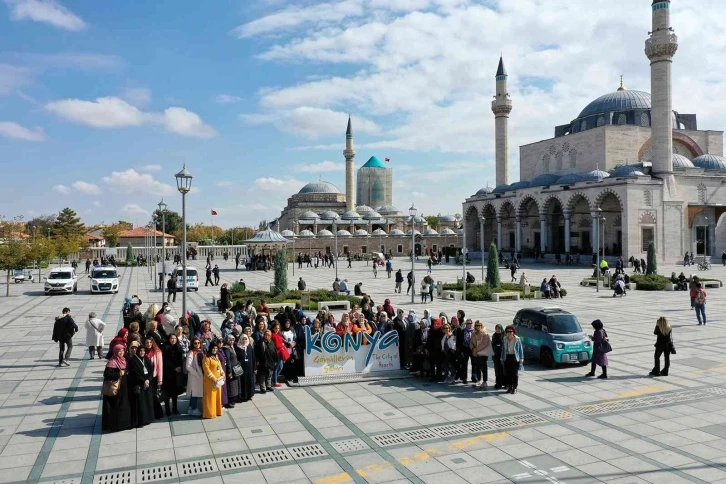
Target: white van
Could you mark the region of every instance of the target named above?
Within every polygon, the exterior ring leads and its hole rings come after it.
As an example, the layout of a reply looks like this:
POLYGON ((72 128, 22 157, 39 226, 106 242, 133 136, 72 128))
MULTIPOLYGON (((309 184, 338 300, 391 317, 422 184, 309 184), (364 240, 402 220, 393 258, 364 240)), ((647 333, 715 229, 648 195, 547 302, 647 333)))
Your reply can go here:
POLYGON ((44 287, 45 294, 48 295, 58 293, 70 294, 77 292, 77 276, 74 268, 70 266, 62 266, 51 269, 49 275, 45 277, 46 281, 44 287))
MULTIPOLYGON (((199 287, 199 276, 198 271, 195 267, 187 266, 187 283, 186 285, 188 290, 198 291, 199 287)), ((176 278, 177 286, 177 292, 183 291, 183 268, 184 267, 180 266, 175 269, 174 274, 176 278)))
POLYGON ((118 293, 119 287, 119 280, 116 268, 112 266, 99 266, 91 268, 91 273, 89 276, 91 293, 118 293))

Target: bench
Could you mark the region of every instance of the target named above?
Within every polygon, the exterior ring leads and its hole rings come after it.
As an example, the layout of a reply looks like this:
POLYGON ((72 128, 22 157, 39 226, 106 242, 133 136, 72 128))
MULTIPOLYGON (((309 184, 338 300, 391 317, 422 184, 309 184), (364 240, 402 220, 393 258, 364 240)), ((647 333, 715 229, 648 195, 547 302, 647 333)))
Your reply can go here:
POLYGON ((721 286, 721 282, 719 281, 702 281, 702 286, 705 288, 720 288, 721 286))
POLYGON ((629 290, 636 290, 637 286, 637 284, 633 282, 629 282, 631 283, 626 284, 626 288, 629 290))
POLYGON ((534 293, 534 299, 542 299, 542 291, 538 290, 535 290, 534 293))
POLYGON ((583 279, 580 284, 582 286, 596 286, 598 281, 594 279, 583 279))
POLYGON ((497 302, 504 298, 511 299, 513 299, 517 301, 520 300, 520 294, 517 292, 504 292, 502 293, 492 293, 492 301, 497 302))
POLYGON ((322 301, 318 302, 318 309, 320 309, 326 305, 330 310, 335 309, 343 309, 346 311, 350 311, 350 302, 346 300, 342 300, 338 301, 322 301))
POLYGON ((295 306, 295 302, 283 302, 279 303, 266 303, 266 305, 271 311, 274 310, 278 310, 287 306, 293 307, 295 306))
POLYGON ((462 299, 462 292, 460 291, 444 290, 442 292, 441 298, 443 299, 447 299, 457 301, 461 301, 462 299))

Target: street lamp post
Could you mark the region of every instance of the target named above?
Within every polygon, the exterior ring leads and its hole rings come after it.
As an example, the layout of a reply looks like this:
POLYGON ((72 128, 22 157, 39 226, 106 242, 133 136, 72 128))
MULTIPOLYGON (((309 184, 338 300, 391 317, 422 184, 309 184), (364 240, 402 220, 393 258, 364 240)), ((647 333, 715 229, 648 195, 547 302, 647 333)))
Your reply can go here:
POLYGON ((292 262, 293 267, 292 268, 292 274, 294 277, 295 273, 296 258, 295 247, 295 239, 296 233, 295 233, 298 223, 296 219, 293 223, 293 227, 292 246, 293 247, 292 262))
POLYGON ((598 206, 597 213, 597 227, 598 233, 594 235, 596 236, 595 242, 597 246, 596 251, 597 256, 596 259, 596 272, 595 270, 596 278, 596 292, 599 292, 600 286, 600 278, 601 274, 600 269, 600 252, 599 248, 600 242, 600 235, 601 227, 600 222, 602 214, 602 209, 598 206))
POLYGON ((414 299, 415 291, 415 219, 417 212, 417 210, 413 204, 412 205, 409 210, 409 213, 411 217, 411 234, 412 238, 411 253, 411 266, 412 282, 411 301, 412 305, 415 301, 414 299))
POLYGON ((162 222, 162 267, 162 279, 161 283, 162 287, 162 304, 166 299, 165 295, 166 287, 166 253, 165 220, 165 213, 167 206, 163 199, 158 203, 159 211, 161 212, 162 222))
POLYGON ((466 298, 466 241, 465 222, 465 218, 462 223, 462 287, 463 289, 462 294, 462 298, 465 302, 466 298))
POLYGON ((338 278, 338 260, 337 256, 338 250, 338 239, 337 224, 337 220, 334 219, 333 224, 334 233, 335 237, 334 252, 334 257, 335 275, 336 281, 338 278))
POLYGON ((483 214, 480 219, 480 234, 481 256, 481 280, 483 285, 485 279, 485 275, 484 252, 484 230, 485 218, 483 214))
POLYGON ((182 317, 186 317, 187 280, 187 276, 186 241, 187 234, 186 225, 186 207, 185 196, 190 191, 193 176, 187 171, 185 163, 182 170, 175 175, 178 190, 182 195, 182 246, 183 254, 182 258, 183 270, 183 276, 182 287, 183 291, 182 298, 182 317))
POLYGON ((708 230, 708 217, 704 217, 704 244, 703 251, 704 263, 707 259, 708 251, 708 241, 709 237, 708 230))

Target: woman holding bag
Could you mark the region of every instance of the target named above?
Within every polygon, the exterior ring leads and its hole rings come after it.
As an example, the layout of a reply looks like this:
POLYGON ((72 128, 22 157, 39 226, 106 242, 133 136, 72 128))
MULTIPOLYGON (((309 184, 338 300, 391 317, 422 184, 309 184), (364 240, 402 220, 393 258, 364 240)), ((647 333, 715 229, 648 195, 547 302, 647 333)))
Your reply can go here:
POLYGON ((203 380, 203 418, 208 419, 215 418, 222 415, 222 387, 225 382, 225 372, 223 371, 222 364, 218 356, 218 348, 216 344, 210 344, 209 348, 202 364, 203 380))
POLYGON ((125 352, 125 345, 119 344, 111 348, 113 357, 109 359, 104 372, 104 380, 102 414, 102 430, 108 432, 113 432, 125 430, 131 428, 131 416, 128 392, 126 370, 127 372, 127 362, 125 352))
POLYGON ((227 394, 227 408, 234 408, 240 394, 240 377, 243 376, 244 370, 240 364, 234 347, 235 339, 234 335, 228 335, 222 350, 224 354, 226 367, 225 371, 227 379, 225 387, 227 394))
POLYGON ((611 349, 606 332, 603 327, 603 323, 599 320, 595 320, 591 324, 595 331, 590 338, 593 343, 593 355, 591 363, 591 371, 585 377, 595 377, 595 371, 598 365, 602 368, 602 374, 596 378, 601 379, 607 379, 607 367, 609 362, 608 359, 607 354, 611 349))
POLYGON ((474 325, 474 331, 471 338, 470 345, 472 352, 472 371, 473 387, 480 387, 484 390, 488 389, 487 383, 488 377, 488 359, 494 355, 492 343, 486 329, 481 321, 477 320, 474 325))
POLYGON ((655 362, 653 369, 649 374, 652 376, 668 376, 670 363, 670 354, 676 354, 675 348, 673 342, 671 325, 666 317, 659 317, 653 334, 656 335, 655 352, 654 356, 655 362), (660 357, 662 353, 664 357, 664 365, 662 370, 660 370, 660 357))

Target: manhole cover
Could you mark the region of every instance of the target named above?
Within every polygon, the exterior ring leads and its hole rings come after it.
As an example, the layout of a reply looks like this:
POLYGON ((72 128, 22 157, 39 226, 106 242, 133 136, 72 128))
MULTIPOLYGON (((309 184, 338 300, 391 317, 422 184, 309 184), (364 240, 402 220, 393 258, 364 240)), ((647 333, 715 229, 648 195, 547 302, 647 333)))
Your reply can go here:
POLYGON ((403 435, 395 433, 390 433, 388 434, 383 434, 371 437, 379 446, 384 447, 405 444, 409 442, 403 435))
POLYGON ((445 438, 448 437, 452 437, 464 435, 468 432, 456 425, 446 425, 444 426, 432 427, 430 430, 434 432, 440 436, 445 438))
POLYGON ((353 439, 348 439, 330 442, 334 449, 339 453, 344 453, 357 451, 369 449, 369 446, 365 442, 360 439, 355 438, 353 439))
POLYGON ((217 458, 217 464, 220 471, 224 471, 229 470, 243 468, 252 467, 256 465, 253 457, 249 454, 243 454, 245 455, 217 458))
POLYGON ((215 461, 211 459, 206 459, 202 460, 182 463, 177 464, 180 479, 189 476, 213 472, 217 472, 217 469, 215 461))
POLYGON ((177 469, 176 465, 162 465, 164 466, 159 466, 137 470, 136 479, 137 483, 147 482, 151 482, 170 479, 177 479, 177 469))
POLYGON ((293 447, 289 449, 290 452, 295 459, 303 459, 324 456, 329 455, 323 448, 320 444, 312 444, 301 446, 293 447))
POLYGON ((135 484, 135 473, 132 471, 123 471, 121 472, 117 472, 101 474, 94 476, 93 484, 135 484))
POLYGON ((256 462, 260 466, 279 463, 293 460, 292 456, 284 449, 256 452, 253 454, 256 462))
POLYGON ((417 430, 411 430, 402 432, 410 441, 414 442, 435 439, 440 437, 427 429, 419 429, 417 430))

